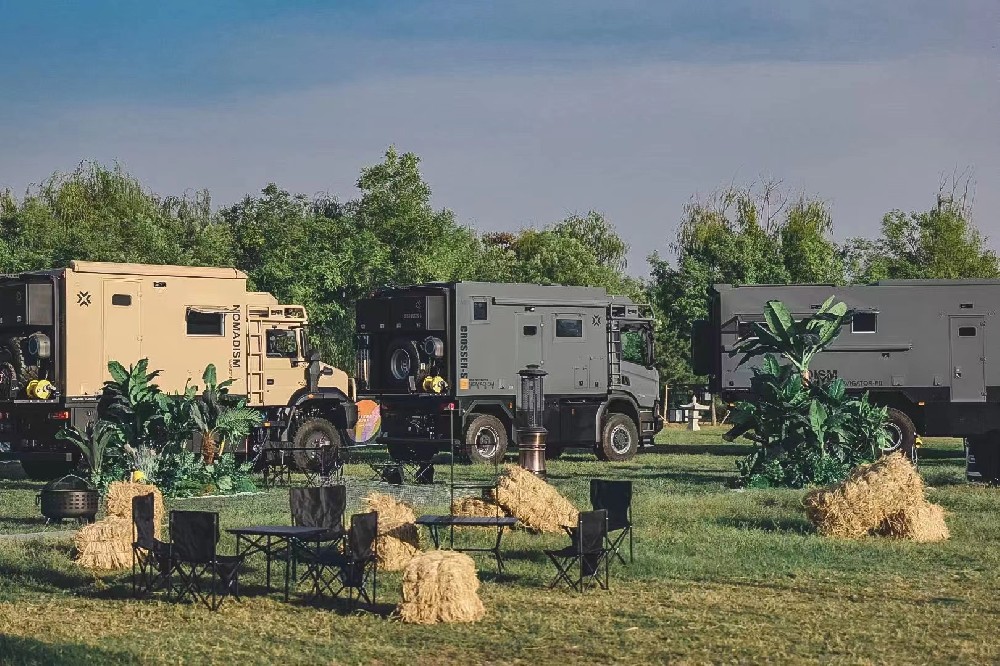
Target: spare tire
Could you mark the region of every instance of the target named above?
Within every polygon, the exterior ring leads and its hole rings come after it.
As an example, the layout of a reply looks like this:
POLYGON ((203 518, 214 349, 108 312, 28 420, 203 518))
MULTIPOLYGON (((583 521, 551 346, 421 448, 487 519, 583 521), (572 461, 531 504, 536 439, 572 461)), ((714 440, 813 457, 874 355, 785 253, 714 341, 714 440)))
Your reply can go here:
POLYGON ((397 338, 391 342, 386 351, 385 364, 385 380, 389 387, 408 388, 411 376, 415 379, 420 369, 420 353, 417 341, 406 338, 397 338))

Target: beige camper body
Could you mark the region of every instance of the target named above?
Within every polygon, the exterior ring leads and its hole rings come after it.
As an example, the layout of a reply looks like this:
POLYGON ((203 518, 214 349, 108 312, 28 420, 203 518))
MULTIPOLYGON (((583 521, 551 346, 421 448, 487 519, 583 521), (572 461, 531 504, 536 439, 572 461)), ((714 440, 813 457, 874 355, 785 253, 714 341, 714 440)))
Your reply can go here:
MULTIPOLYGON (((214 363, 219 380, 232 379, 231 394, 245 396, 249 405, 262 409, 272 428, 268 439, 294 439, 296 426, 313 417, 339 429, 354 427, 354 385, 345 372, 322 363, 310 355, 306 334, 307 314, 303 306, 281 304, 269 293, 247 291, 247 275, 235 269, 73 261, 67 269, 3 276, 0 284, 0 345, 26 350, 32 335, 50 337, 51 357, 33 359, 29 351, 16 351, 7 371, 16 375, 5 385, 0 358, 0 388, 6 388, 6 395, 0 395, 0 413, 9 409, 17 423, 7 425, 14 451, 23 461, 54 449, 62 455, 63 444, 51 440, 54 430, 37 421, 68 419, 78 426, 94 419, 97 398, 109 376, 108 361, 117 361, 126 367, 148 357, 150 369, 161 371, 155 382, 167 393, 180 393, 188 384, 201 385, 204 368, 214 363), (51 380, 53 396, 40 401, 26 391, 28 377, 51 380)), ((330 427, 318 434, 330 439, 330 427)))

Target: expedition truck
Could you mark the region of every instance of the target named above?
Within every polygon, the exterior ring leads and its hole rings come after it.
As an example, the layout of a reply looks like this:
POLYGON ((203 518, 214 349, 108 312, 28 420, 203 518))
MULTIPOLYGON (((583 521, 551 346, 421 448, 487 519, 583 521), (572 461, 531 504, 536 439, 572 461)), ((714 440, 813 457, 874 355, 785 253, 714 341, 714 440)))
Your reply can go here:
POLYGON ((196 383, 207 365, 215 364, 220 380, 234 379, 230 391, 264 413, 265 423, 250 439, 260 445, 272 440, 293 442, 295 463, 307 466, 321 447, 340 445, 342 432, 355 424, 354 384, 344 372, 319 362, 306 337, 307 317, 303 306, 280 304, 271 294, 247 291, 245 274, 235 269, 72 261, 68 268, 1 275, 0 285, 0 456, 20 461, 29 477, 47 478, 67 472, 77 464, 77 451, 54 435, 67 423, 83 428, 96 416, 96 406, 104 382, 110 378, 106 365, 113 359, 127 366, 148 357, 150 368, 162 370, 156 381, 165 392, 182 392, 190 379, 196 383))
POLYGON ((1000 363, 989 359, 1000 359, 1000 281, 970 280, 887 280, 866 285, 844 286, 814 284, 802 285, 715 286, 710 291, 709 319, 695 323, 692 335, 694 372, 710 376, 711 390, 730 401, 747 397, 754 362, 737 367, 740 357, 728 355, 739 339, 751 334, 750 322, 763 321, 764 306, 768 300, 781 300, 797 318, 808 316, 832 295, 854 310, 854 317, 832 344, 813 359, 810 369, 813 381, 843 380, 849 393, 868 393, 873 403, 887 407, 893 444, 915 459, 917 435, 966 437, 970 457, 984 478, 1000 480, 1000 363))
POLYGON ((663 426, 658 407, 658 374, 653 365, 652 320, 650 308, 599 288, 471 282, 425 284, 381 290, 356 304, 356 343, 358 392, 380 402, 383 442, 394 459, 427 461, 437 452, 454 448, 464 459, 475 462, 501 461, 516 432, 520 385, 518 372, 531 364, 543 368, 548 451, 553 457, 569 446, 589 446, 603 460, 627 460, 636 454, 642 440, 651 440, 663 426))

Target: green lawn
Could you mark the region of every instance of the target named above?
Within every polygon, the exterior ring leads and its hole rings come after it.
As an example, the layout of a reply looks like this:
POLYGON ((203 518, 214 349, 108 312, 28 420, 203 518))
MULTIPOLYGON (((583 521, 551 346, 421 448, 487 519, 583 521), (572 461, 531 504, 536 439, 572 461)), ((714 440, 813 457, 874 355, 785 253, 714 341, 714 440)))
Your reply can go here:
MULTIPOLYGON (((497 581, 488 559, 479 559, 487 618, 473 626, 414 627, 372 614, 355 616, 254 594, 213 614, 202 607, 129 599, 126 575, 96 576, 72 564, 66 539, 0 540, 0 663, 225 663, 229 664, 324 663, 434 664, 439 663, 567 663, 758 662, 925 663, 929 662, 990 663, 1000 660, 1000 637, 993 629, 1000 621, 1000 490, 966 485, 959 441, 927 440, 921 465, 933 499, 947 508, 953 539, 943 544, 915 544, 878 540, 843 542, 815 537, 800 507, 802 491, 732 491, 724 487, 744 446, 720 443, 721 428, 697 433, 671 429, 661 435, 661 447, 628 463, 608 465, 579 452, 549 463, 550 479, 579 506, 586 506, 589 477, 631 478, 635 483, 636 564, 612 570, 611 592, 591 591, 583 595, 545 589, 553 571, 541 551, 562 543, 561 538, 516 532, 505 538, 509 577, 497 581)), ((249 497, 176 501, 172 505, 220 510, 224 527, 287 520, 287 491, 275 490, 249 497)), ((0 479, 0 533, 37 530, 33 497, 40 483, 0 479)), ((387 612, 399 598, 399 575, 381 576, 380 601, 387 612)), ((348 468, 349 485, 368 475, 363 464, 348 468)), ((260 581, 258 568, 245 580, 253 589, 260 581)), ((444 509, 433 501, 417 509, 444 509)))

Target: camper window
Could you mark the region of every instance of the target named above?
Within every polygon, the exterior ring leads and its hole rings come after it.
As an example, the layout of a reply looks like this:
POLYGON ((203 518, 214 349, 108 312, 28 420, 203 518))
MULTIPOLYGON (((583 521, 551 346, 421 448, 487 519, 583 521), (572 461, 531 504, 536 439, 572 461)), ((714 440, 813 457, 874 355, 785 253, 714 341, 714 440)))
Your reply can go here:
POLYGON ((486 301, 473 301, 473 321, 488 321, 488 306, 486 301))
POLYGON ((112 305, 119 306, 130 306, 132 303, 132 299, 131 295, 127 294, 113 294, 111 300, 112 305))
POLYGON ((556 337, 565 338, 583 338, 583 323, 582 319, 570 319, 556 318, 556 337))
POLYGON ((188 310, 186 317, 187 335, 199 335, 220 336, 224 335, 224 312, 201 312, 194 310, 188 310))
POLYGON ((266 332, 266 352, 268 357, 288 357, 293 358, 297 356, 298 350, 296 335, 294 330, 280 329, 268 329, 266 332))
POLYGON ((972 326, 965 326, 958 329, 959 337, 975 337, 977 333, 976 332, 976 327, 972 326))
POLYGON ((875 333, 877 330, 877 314, 870 312, 856 312, 852 319, 852 333, 875 333))

